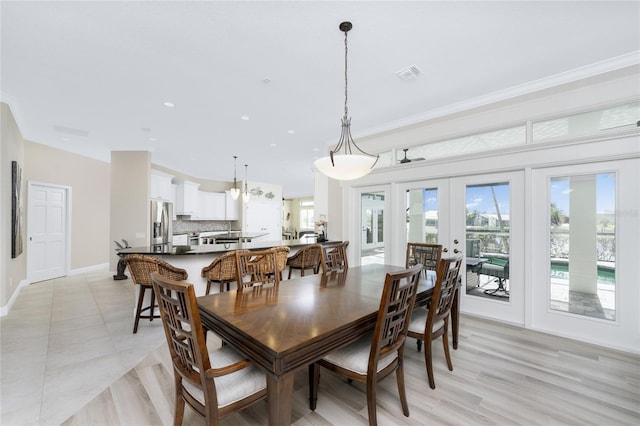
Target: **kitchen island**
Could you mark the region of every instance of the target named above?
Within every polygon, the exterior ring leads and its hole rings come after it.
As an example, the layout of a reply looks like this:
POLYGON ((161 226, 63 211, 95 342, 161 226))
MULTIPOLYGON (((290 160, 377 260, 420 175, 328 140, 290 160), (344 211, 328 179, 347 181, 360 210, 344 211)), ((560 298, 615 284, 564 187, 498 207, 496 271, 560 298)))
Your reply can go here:
MULTIPOLYGON (((254 250, 271 248, 277 246, 287 246, 291 248, 290 256, 304 246, 317 243, 315 238, 303 238, 295 240, 262 241, 254 240, 250 242, 224 243, 200 245, 195 246, 166 244, 160 245, 125 248, 118 251, 118 255, 137 254, 149 255, 161 258, 172 265, 186 270, 188 274, 187 281, 193 284, 197 296, 204 295, 206 288, 206 280, 201 277, 201 269, 208 265, 218 256, 228 251, 240 249, 254 250)), ((320 244, 336 243, 339 241, 327 241, 320 244)))

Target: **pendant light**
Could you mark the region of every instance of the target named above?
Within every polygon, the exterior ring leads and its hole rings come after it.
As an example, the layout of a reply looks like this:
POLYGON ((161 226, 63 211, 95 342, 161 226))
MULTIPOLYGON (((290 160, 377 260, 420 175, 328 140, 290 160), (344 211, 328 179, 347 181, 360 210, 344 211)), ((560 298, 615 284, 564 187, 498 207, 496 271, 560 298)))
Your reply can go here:
POLYGON ((236 162, 237 156, 233 156, 234 160, 234 171, 233 188, 230 190, 230 194, 233 200, 237 200, 240 194, 240 190, 237 186, 236 173, 236 162))
POLYGON ((345 37, 345 91, 344 114, 342 120, 342 129, 339 141, 335 149, 330 151, 330 155, 319 159, 314 162, 315 167, 321 172, 329 177, 340 180, 351 180, 359 178, 369 173, 378 161, 378 156, 367 153, 358 147, 351 135, 350 124, 351 119, 348 115, 348 109, 347 102, 348 98, 347 57, 348 50, 347 45, 347 33, 352 27, 351 22, 342 22, 339 26, 340 31, 344 31, 345 37))
POLYGON ((250 198, 250 194, 248 190, 248 185, 247 170, 248 166, 249 165, 245 164, 245 177, 244 190, 242 194, 244 203, 245 202, 248 202, 250 198))

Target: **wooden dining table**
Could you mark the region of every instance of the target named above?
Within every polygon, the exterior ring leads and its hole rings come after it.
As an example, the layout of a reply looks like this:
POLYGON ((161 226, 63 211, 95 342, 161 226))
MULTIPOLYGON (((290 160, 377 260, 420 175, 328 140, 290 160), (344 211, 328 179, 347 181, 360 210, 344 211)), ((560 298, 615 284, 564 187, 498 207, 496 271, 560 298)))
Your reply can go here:
MULTIPOLYGON (((321 274, 307 276, 283 281, 275 287, 257 287, 202 296, 197 299, 203 325, 267 372, 267 394, 269 425, 290 425, 291 419, 294 371, 322 358, 334 349, 353 341, 374 328, 386 274, 405 269, 399 266, 374 264, 358 267, 351 267, 345 272, 326 277, 321 274)), ((416 303, 427 302, 431 298, 435 281, 435 273, 427 270, 427 274, 421 274, 416 303)), ((457 348, 459 303, 457 295, 452 314, 452 331, 455 349, 457 348)))

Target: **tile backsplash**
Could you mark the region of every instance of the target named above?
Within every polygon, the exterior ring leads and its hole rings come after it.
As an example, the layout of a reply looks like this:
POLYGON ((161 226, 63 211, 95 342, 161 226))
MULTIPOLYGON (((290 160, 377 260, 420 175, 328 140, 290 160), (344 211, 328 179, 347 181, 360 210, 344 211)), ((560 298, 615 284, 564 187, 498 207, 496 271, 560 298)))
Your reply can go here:
POLYGON ((200 221, 196 220, 173 220, 173 234, 214 231, 224 231, 228 230, 229 222, 231 223, 231 230, 241 230, 240 223, 239 221, 218 221, 204 220, 200 221))

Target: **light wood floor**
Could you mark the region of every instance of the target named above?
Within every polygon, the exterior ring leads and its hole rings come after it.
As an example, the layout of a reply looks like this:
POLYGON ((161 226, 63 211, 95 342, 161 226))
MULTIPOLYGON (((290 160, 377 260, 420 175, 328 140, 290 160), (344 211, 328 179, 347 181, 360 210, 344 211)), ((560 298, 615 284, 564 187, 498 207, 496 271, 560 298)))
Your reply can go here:
MULTIPOLYGON (((640 357, 481 319, 462 317, 460 349, 452 352, 454 372, 447 371, 440 341, 434 342, 436 390, 428 387, 422 352, 417 353, 413 339, 405 352, 405 378, 411 414, 408 419, 402 415, 394 377, 389 377, 378 385, 378 420, 381 425, 631 425, 640 425, 640 357)), ((63 425, 147 425, 172 424, 174 400, 172 372, 165 343, 93 400, 68 419, 63 425)), ((292 421, 297 425, 367 425, 365 389, 361 384, 350 384, 323 369, 316 412, 309 411, 306 368, 296 373, 292 421)), ((266 425, 266 403, 260 403, 242 413, 225 419, 223 425, 266 425)), ((187 406, 184 425, 199 425, 205 422, 187 406)), ((209 340, 212 345, 220 344, 215 337, 209 340)))

